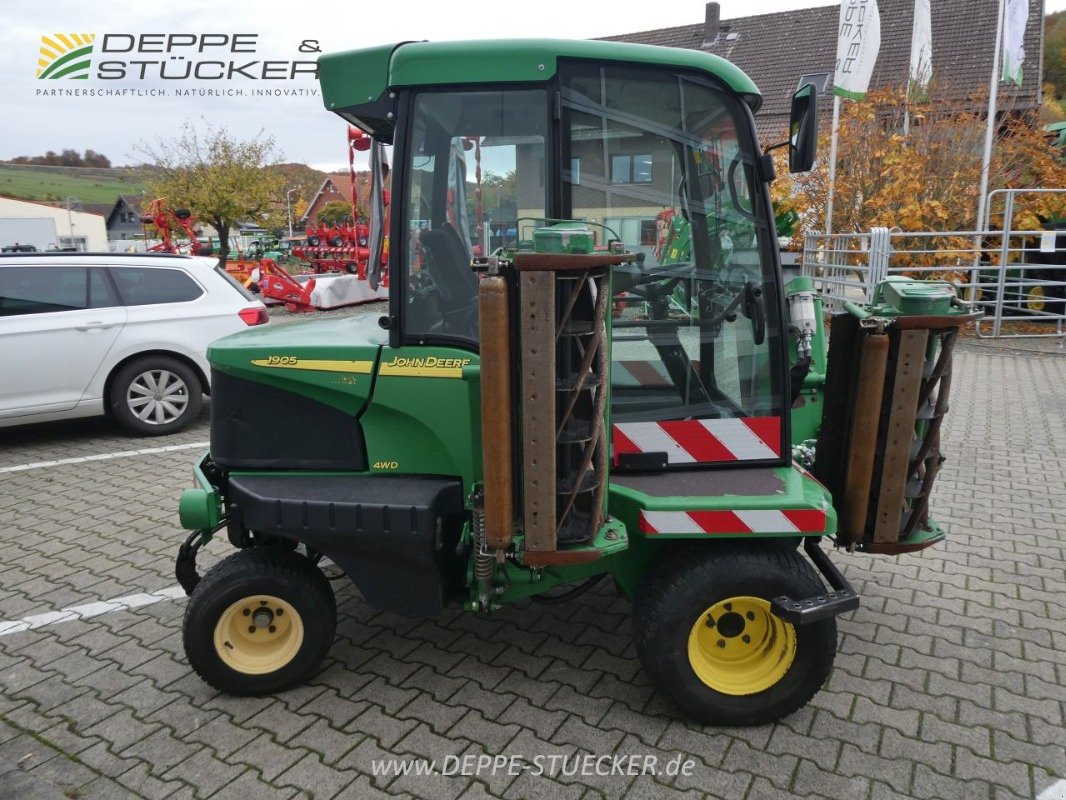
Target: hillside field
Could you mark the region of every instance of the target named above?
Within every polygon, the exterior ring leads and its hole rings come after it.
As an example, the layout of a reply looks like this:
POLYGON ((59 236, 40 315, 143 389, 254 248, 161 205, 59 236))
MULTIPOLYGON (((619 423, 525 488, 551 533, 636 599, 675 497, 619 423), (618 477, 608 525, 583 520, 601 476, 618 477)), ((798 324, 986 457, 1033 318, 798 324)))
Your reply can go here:
POLYGON ((136 171, 124 169, 41 167, 0 163, 0 195, 24 200, 54 203, 60 203, 71 195, 83 204, 96 203, 114 203, 119 194, 137 194, 144 188, 140 176, 136 171))

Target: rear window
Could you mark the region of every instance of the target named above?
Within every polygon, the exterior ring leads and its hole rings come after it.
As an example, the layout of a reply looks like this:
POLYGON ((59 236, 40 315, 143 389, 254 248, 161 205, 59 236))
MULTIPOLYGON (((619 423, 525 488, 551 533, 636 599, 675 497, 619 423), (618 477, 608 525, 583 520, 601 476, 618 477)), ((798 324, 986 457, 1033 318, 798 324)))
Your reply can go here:
POLYGON ((130 306, 193 301, 203 294, 203 290, 186 272, 176 269, 140 267, 112 267, 111 272, 125 305, 130 306))
POLYGON ((104 269, 72 266, 54 267, 50 266, 0 267, 0 316, 8 316, 66 311, 108 307, 120 305, 104 269))
POLYGON ((235 277, 219 266, 214 266, 215 272, 221 276, 247 300, 254 301, 258 299, 255 295, 245 288, 235 277))

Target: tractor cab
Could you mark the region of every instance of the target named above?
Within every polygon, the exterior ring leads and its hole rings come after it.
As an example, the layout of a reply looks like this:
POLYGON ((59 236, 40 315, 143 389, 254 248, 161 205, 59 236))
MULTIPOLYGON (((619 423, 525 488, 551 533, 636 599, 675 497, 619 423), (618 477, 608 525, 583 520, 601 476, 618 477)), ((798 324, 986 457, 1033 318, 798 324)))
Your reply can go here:
MULTIPOLYGON (((612 270, 610 408, 613 466, 620 471, 667 470, 709 465, 787 465, 789 436, 784 308, 773 221, 766 191, 769 163, 758 150, 750 111, 760 97, 737 71, 708 55, 703 70, 680 64, 594 59, 598 43, 567 43, 575 57, 557 56, 549 69, 533 44, 509 45, 528 62, 533 81, 493 85, 491 73, 472 85, 422 85, 395 92, 393 118, 405 121, 397 130, 389 120, 371 120, 366 106, 341 110, 341 114, 393 147, 393 269, 389 320, 391 345, 439 343, 477 352, 479 345, 476 257, 541 249, 594 253, 620 249, 634 257, 612 270)), ((393 68, 429 69, 435 54, 455 49, 455 44, 420 44, 396 50, 393 68)), ((336 60, 323 59, 323 80, 329 83, 336 60)))

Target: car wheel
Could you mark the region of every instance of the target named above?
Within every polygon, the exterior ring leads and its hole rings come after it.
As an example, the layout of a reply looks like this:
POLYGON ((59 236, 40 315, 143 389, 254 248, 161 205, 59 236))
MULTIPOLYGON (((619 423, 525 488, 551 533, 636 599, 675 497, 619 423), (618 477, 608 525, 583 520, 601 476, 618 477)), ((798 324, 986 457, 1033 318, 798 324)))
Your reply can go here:
POLYGON ((151 436, 169 434, 182 430, 196 419, 202 406, 202 386, 198 377, 191 368, 174 358, 160 356, 138 359, 128 364, 117 373, 112 382, 109 395, 110 408, 121 425, 134 433, 151 436))

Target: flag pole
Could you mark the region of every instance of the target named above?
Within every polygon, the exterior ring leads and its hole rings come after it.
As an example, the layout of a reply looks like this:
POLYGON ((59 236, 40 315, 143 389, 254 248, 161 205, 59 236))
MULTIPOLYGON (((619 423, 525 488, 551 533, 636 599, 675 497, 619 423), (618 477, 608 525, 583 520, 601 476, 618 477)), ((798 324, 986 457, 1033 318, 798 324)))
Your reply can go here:
POLYGON ((927 91, 932 78, 932 37, 930 0, 915 0, 911 29, 910 60, 903 102, 904 113, 903 128, 904 137, 909 135, 910 123, 910 105, 912 100, 919 101, 928 100, 927 91))
POLYGON ((833 115, 832 120, 829 171, 829 183, 828 187, 825 231, 827 236, 832 234, 833 228, 834 199, 839 127, 841 100, 840 94, 834 94, 833 115))
POLYGON ((975 230, 984 231, 986 227, 985 218, 988 212, 986 196, 988 189, 990 166, 996 123, 998 86, 1000 77, 999 72, 999 63, 1003 32, 1005 0, 999 0, 995 44, 992 67, 983 156, 975 230))

